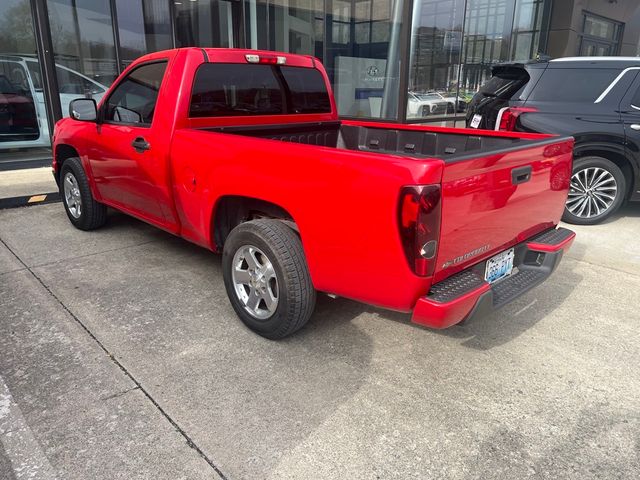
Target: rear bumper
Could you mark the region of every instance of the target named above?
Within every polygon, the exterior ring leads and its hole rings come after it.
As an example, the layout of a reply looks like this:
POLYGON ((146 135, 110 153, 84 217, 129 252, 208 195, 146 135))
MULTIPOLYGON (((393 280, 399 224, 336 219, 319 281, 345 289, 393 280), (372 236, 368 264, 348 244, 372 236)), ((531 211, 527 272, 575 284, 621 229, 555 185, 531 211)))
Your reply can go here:
POLYGON ((510 276, 491 285, 484 280, 485 261, 448 278, 432 286, 428 295, 419 299, 413 310, 412 322, 433 328, 443 329, 472 318, 484 316, 511 302, 548 278, 558 265, 564 252, 569 249, 575 238, 575 233, 565 228, 549 230, 515 246, 514 271, 510 276))

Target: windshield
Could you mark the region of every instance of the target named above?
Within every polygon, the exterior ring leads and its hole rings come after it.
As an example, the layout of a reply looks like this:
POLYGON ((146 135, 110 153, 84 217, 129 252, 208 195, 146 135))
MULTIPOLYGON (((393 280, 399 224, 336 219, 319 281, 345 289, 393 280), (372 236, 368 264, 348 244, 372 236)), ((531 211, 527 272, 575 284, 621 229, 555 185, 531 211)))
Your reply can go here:
POLYGON ((421 94, 417 95, 420 100, 439 100, 442 98, 439 94, 435 93, 429 93, 425 94, 421 94))

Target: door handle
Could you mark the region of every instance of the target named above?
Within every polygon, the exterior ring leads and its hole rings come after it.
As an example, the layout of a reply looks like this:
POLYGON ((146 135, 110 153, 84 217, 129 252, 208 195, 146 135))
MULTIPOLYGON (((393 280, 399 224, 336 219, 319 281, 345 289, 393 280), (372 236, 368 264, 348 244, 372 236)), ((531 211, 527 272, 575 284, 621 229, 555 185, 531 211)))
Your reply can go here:
POLYGON ((640 124, 631 124, 630 127, 631 129, 636 131, 640 131, 640 124))
POLYGON ((142 153, 145 151, 150 149, 151 147, 150 143, 146 141, 143 137, 137 137, 131 144, 131 145, 138 153, 142 153))
POLYGON ((516 168, 512 170, 512 184, 515 185, 527 182, 531 179, 532 168, 529 164, 529 166, 523 166, 525 167, 516 168))

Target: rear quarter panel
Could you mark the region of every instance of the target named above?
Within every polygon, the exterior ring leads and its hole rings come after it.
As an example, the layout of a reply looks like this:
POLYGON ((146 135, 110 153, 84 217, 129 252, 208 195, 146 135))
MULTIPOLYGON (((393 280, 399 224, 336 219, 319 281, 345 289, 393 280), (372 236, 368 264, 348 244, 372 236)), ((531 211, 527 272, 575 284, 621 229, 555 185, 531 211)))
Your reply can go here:
POLYGON ((411 272, 401 247, 397 224, 398 200, 401 186, 415 184, 437 184, 441 180, 443 161, 419 161, 397 156, 350 151, 188 129, 175 131, 172 156, 176 203, 185 235, 198 243, 212 245, 211 222, 217 201, 227 195, 245 196, 272 202, 287 210, 298 226, 314 286, 319 290, 399 310, 410 311, 419 296, 427 292, 431 279, 418 277, 411 272))

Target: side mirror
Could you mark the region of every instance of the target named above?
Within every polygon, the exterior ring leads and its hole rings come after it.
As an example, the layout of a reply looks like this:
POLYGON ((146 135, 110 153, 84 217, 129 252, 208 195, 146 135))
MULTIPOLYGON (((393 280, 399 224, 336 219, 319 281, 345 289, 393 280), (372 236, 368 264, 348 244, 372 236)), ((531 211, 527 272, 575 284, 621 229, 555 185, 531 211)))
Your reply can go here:
POLYGON ((76 120, 82 121, 95 122, 97 119, 97 106, 95 100, 91 99, 82 98, 80 99, 76 99, 70 102, 69 109, 69 113, 70 117, 76 120))

